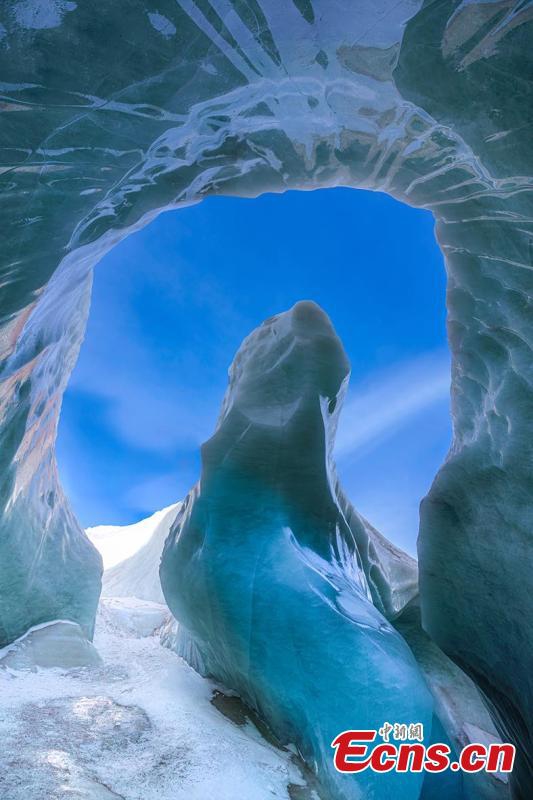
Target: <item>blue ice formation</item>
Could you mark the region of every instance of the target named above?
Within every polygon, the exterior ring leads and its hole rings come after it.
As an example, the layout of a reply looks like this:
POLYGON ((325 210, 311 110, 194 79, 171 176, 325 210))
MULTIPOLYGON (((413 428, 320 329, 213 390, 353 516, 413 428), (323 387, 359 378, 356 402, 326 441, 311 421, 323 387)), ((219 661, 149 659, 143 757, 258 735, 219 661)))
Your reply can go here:
POLYGON ((431 741, 433 700, 409 648, 384 614, 395 615, 393 586, 386 577, 393 559, 410 579, 398 581, 405 593, 416 593, 412 561, 388 544, 353 511, 347 518, 345 497, 340 499, 332 456, 335 432, 349 373, 348 360, 326 314, 313 302, 299 302, 289 311, 270 318, 245 339, 230 368, 229 383, 215 433, 203 446, 201 481, 189 495, 170 532, 163 552, 160 573, 165 598, 180 624, 180 650, 198 669, 237 691, 246 702, 257 709, 280 740, 295 743, 305 760, 315 768, 329 800, 353 800, 360 797, 418 799, 424 775, 362 772, 356 776, 339 774, 333 766, 331 742, 346 729, 379 729, 387 719, 402 723, 422 722, 431 741))

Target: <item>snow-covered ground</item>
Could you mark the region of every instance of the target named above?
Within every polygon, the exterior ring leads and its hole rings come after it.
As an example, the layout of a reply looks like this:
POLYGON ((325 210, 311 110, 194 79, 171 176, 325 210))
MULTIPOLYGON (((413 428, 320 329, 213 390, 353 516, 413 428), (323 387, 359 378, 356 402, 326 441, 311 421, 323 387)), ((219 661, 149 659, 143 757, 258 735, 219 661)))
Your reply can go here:
POLYGON ((103 660, 103 666, 67 670, 39 669, 35 672, 0 669, 0 797, 4 800, 50 800, 76 798, 107 800, 118 797, 128 800, 268 800, 301 796, 298 786, 305 783, 289 752, 277 748, 264 739, 250 722, 238 725, 222 714, 211 702, 215 685, 201 678, 180 658, 160 645, 157 628, 151 636, 139 636, 137 630, 145 633, 149 617, 155 625, 166 615, 166 609, 149 602, 143 617, 142 602, 122 600, 101 602, 94 643, 103 660))
POLYGON ((306 784, 294 755, 263 737, 237 698, 221 702, 218 686, 200 677, 183 660, 160 644, 159 630, 171 618, 167 606, 138 596, 157 592, 159 558, 168 529, 179 507, 178 503, 132 526, 100 526, 87 532, 102 554, 106 568, 104 588, 111 574, 119 597, 103 597, 99 607, 94 644, 103 662, 89 652, 91 666, 28 670, 28 661, 37 654, 40 663, 78 663, 84 652, 72 623, 39 626, 14 647, 0 651, 0 800, 113 800, 257 800, 317 798, 314 790, 306 784), (137 597, 123 597, 132 588, 137 597), (12 669, 22 663, 27 669, 12 669), (220 712, 225 707, 234 713, 220 712))

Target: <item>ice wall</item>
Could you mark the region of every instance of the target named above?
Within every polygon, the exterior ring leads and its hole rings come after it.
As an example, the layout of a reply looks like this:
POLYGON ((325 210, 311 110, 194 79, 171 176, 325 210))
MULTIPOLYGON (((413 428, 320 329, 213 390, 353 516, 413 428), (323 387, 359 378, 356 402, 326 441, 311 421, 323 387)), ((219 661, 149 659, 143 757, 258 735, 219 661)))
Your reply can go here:
POLYGON ((17 0, 0 8, 2 280, 0 318, 0 459, 1 546, 0 599, 1 639, 7 642, 43 618, 70 618, 90 629, 99 582, 99 563, 67 508, 55 475, 53 444, 61 396, 83 334, 92 265, 112 244, 161 210, 193 202, 210 193, 246 195, 341 184, 383 190, 404 201, 433 211, 448 270, 449 333, 453 362, 454 445, 422 509, 420 553, 423 622, 432 637, 483 686, 503 731, 522 747, 514 782, 515 797, 531 796, 532 604, 528 566, 530 560, 532 431, 531 321, 533 213, 531 199, 531 3, 510 0, 435 2, 368 0, 246 0, 108 0, 102 3, 17 0))

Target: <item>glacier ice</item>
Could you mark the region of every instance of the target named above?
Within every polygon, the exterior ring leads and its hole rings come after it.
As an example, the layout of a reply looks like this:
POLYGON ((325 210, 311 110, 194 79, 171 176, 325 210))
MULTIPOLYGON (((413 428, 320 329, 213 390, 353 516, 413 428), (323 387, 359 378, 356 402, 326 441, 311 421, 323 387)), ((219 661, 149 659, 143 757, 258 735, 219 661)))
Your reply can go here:
MULTIPOLYGON (((471 679, 434 644, 421 627, 419 597, 415 596, 405 607, 395 620, 395 626, 410 646, 434 699, 435 713, 445 734, 445 740, 449 741, 456 753, 468 744, 479 743, 497 743, 501 740, 479 691, 471 679)), ((466 800, 509 800, 508 775, 501 773, 489 774, 484 771, 463 776, 463 791, 466 800)))
POLYGON ((8 668, 14 670, 26 670, 35 671, 39 668, 52 668, 69 669, 77 667, 89 667, 100 666, 102 662, 97 650, 85 637, 79 624, 68 621, 58 620, 33 627, 20 638, 0 650, 0 668, 8 668))
MULTIPOLYGON (((38 292, 40 303, 34 298, 21 315, 8 314, 0 341, 4 356, 0 370, 0 416, 2 428, 0 434, 0 647, 23 635, 31 627, 57 618, 79 623, 87 637, 92 638, 103 562, 75 518, 59 482, 54 447, 61 397, 77 355, 88 310, 90 275, 76 275, 65 276, 65 283, 56 273, 44 291, 38 292), (76 313, 72 314, 68 302, 58 309, 53 299, 59 283, 68 297, 71 292, 77 296, 76 313)), ((2 309, 8 311, 12 288, 2 287, 2 309)))
POLYGON ((529 800, 532 793, 533 665, 532 596, 530 585, 531 465, 533 460, 532 319, 531 80, 531 3, 514 1, 336 0, 265 0, 162 3, 138 2, 40 4, 27 1, 0 8, 2 274, 0 317, 0 645, 12 641, 35 624, 60 618, 79 622, 90 636, 99 588, 100 562, 70 511, 57 481, 53 448, 61 397, 82 340, 90 293, 92 266, 112 245, 163 210, 194 202, 209 194, 252 196, 265 192, 341 185, 376 189, 433 212, 448 272, 448 325, 452 362, 453 444, 422 508, 419 552, 422 623, 429 635, 483 688, 502 736, 513 740, 520 750, 512 780, 514 798, 529 800))
POLYGON ((299 302, 289 311, 269 319, 245 339, 230 368, 229 383, 214 436, 202 446, 202 475, 199 483, 186 499, 166 541, 159 573, 167 603, 180 624, 181 654, 188 656, 186 640, 194 650, 193 664, 232 689, 260 713, 280 739, 295 743, 307 762, 314 766, 329 798, 349 800, 379 792, 381 797, 418 798, 422 775, 376 774, 369 770, 356 776, 340 775, 333 766, 331 743, 340 732, 352 728, 379 729, 386 720, 423 723, 430 741, 433 702, 409 648, 371 600, 374 591, 382 608, 390 607, 390 596, 379 598, 380 587, 386 583, 377 548, 364 542, 375 558, 366 572, 355 537, 373 536, 371 527, 353 532, 338 500, 332 454, 335 430, 350 370, 346 356, 326 314, 312 302, 299 302))

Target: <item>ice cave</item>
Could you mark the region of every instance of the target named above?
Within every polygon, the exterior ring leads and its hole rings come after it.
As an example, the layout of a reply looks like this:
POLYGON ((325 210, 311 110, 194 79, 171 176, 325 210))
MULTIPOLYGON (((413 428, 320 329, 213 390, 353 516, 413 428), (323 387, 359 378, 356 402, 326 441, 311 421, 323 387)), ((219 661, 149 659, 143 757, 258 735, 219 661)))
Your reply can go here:
POLYGON ((529 800, 533 795, 533 661, 531 559, 533 436, 533 233, 531 151, 533 3, 529 0, 120 0, 97 4, 82 0, 8 0, 0 10, 2 273, 0 313, 0 720, 6 745, 0 780, 1 798, 27 800, 26 777, 40 763, 42 780, 33 797, 152 800, 142 787, 127 790, 132 748, 145 753, 136 767, 159 777, 157 797, 196 800, 281 797, 333 800, 505 800, 529 800), (321 308, 302 301, 252 330, 235 357, 215 433, 202 447, 202 475, 187 497, 136 531, 143 545, 120 572, 104 572, 101 639, 92 643, 102 583, 102 557, 81 528, 60 485, 54 447, 62 396, 79 353, 89 310, 93 266, 115 245, 165 211, 182 209, 210 195, 243 197, 338 186, 379 190, 406 204, 432 212, 447 271, 447 329, 452 361, 452 445, 421 507, 417 563, 391 544, 353 507, 337 480, 332 450, 349 369, 342 343, 321 308), (424 723, 430 741, 447 741, 455 751, 484 735, 516 746, 515 769, 502 781, 489 774, 338 774, 332 763, 331 740, 356 718, 369 729, 386 719, 424 723), (135 683, 124 689, 116 659, 120 641, 109 632, 126 626, 135 629, 135 683), (120 600, 120 583, 136 584, 147 574, 146 594, 133 609, 120 600), (227 722, 211 704, 208 679, 227 691, 223 701, 241 725, 227 722), (98 777, 98 748, 117 744, 116 773, 98 777), (222 782, 202 769, 214 741, 222 782), (169 711, 177 683, 187 698, 177 716, 169 711), (157 630, 167 647, 151 651, 145 635, 157 630), (93 689, 82 700, 74 696, 75 681, 93 689), (190 724, 193 705, 203 708, 200 727, 190 724), (192 668, 178 670, 176 651, 192 668), (94 693, 102 681, 111 688, 105 696, 94 693), (175 679, 161 679, 163 661, 175 679), (162 767, 175 763, 173 783, 162 767), (72 670, 61 680, 54 666, 72 670))

